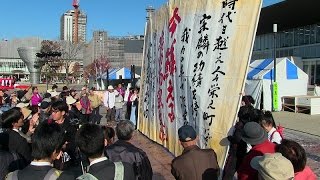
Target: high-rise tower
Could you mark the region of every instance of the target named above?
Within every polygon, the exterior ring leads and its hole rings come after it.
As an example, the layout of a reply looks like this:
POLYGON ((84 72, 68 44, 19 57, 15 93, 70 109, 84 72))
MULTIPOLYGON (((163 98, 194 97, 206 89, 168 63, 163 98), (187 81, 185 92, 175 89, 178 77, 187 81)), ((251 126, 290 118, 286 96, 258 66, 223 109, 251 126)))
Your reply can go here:
POLYGON ((80 42, 85 42, 86 40, 86 31, 87 17, 85 13, 79 9, 79 5, 78 1, 74 0, 73 5, 74 9, 68 11, 63 14, 60 21, 61 25, 60 30, 61 31, 60 35, 60 39, 70 41, 75 43, 80 42))
POLYGON ((73 37, 73 41, 74 43, 78 43, 78 29, 79 11, 78 7, 79 9, 79 1, 77 0, 73 0, 74 14, 74 28, 73 37))

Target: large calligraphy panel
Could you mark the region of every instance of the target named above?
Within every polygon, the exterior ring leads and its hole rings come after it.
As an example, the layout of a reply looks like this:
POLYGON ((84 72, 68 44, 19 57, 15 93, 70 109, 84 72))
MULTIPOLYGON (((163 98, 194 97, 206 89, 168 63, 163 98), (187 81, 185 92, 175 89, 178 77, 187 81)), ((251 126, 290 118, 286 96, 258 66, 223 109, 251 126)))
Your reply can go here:
POLYGON ((261 0, 248 0, 244 1, 238 0, 199 0, 195 1, 187 0, 173 0, 152 14, 146 25, 143 66, 140 101, 138 129, 151 139, 167 148, 176 155, 180 155, 183 149, 178 142, 177 129, 185 124, 193 125, 199 135, 198 145, 202 148, 212 148, 216 151, 220 167, 224 164, 228 148, 221 142, 227 135, 235 121, 245 81, 245 76, 251 55, 254 40, 261 6, 261 0))

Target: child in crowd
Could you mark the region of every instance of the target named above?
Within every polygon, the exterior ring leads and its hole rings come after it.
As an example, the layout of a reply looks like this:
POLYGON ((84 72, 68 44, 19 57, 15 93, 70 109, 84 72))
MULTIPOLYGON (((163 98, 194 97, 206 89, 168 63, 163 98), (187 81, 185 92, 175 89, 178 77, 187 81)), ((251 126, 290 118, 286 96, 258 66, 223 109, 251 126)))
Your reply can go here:
POLYGON ((277 131, 275 122, 271 112, 270 111, 266 111, 263 116, 262 120, 260 121, 260 125, 267 131, 268 135, 268 139, 269 141, 277 144, 281 144, 282 138, 279 132, 277 131))

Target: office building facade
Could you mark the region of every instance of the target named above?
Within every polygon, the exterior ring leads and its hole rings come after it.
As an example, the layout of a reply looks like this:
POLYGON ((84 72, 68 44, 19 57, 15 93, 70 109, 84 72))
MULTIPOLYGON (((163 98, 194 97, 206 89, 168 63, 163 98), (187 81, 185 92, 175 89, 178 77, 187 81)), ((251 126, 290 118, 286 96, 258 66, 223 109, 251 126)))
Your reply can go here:
MULTIPOLYGON (((75 27, 75 11, 73 10, 69 10, 62 15, 60 21, 60 39, 68 41, 73 42, 73 38, 75 27)), ((78 36, 79 42, 86 42, 87 24, 87 16, 83 11, 79 10, 78 23, 78 36)))
POLYGON ((274 58, 274 51, 276 48, 276 57, 291 57, 300 68, 309 75, 309 84, 312 85, 316 83, 320 85, 320 11, 316 8, 320 7, 320 1, 306 0, 302 3, 298 0, 288 0, 263 8, 261 11, 260 18, 253 50, 252 60, 270 58, 274 58), (273 30, 273 24, 277 24, 278 28, 278 32, 274 33, 273 30), (274 40, 276 42, 276 46, 274 49, 274 40))
POLYGON ((108 60, 112 68, 130 67, 131 65, 142 66, 143 48, 144 37, 140 35, 136 36, 132 36, 112 37, 108 36, 107 32, 99 30, 100 31, 94 31, 92 40, 87 44, 85 49, 84 56, 84 66, 88 65, 94 61, 94 59, 98 59, 101 57, 106 57, 108 60))

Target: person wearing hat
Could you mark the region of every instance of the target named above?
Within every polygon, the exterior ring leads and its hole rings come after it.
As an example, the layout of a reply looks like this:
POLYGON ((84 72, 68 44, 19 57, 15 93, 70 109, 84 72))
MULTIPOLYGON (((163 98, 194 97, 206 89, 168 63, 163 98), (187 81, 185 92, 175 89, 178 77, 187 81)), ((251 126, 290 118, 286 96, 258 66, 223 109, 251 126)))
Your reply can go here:
POLYGON ((80 125, 78 124, 83 123, 82 120, 83 118, 84 120, 84 116, 81 111, 82 107, 80 101, 78 101, 71 96, 68 96, 66 99, 66 103, 68 104, 69 108, 68 117, 73 124, 80 125))
POLYGON ((197 136, 196 132, 192 126, 188 125, 185 125, 179 128, 178 133, 180 143, 184 149, 181 155, 177 157, 172 160, 171 168, 171 172, 175 179, 180 180, 193 180, 198 179, 207 180, 218 179, 220 170, 217 160, 216 152, 212 149, 200 149, 197 145, 198 136, 197 136))
POLYGON ((107 118, 107 122, 114 121, 115 121, 115 99, 118 92, 116 91, 114 91, 114 89, 112 85, 110 85, 109 84, 108 89, 104 94, 103 102, 105 107, 106 107, 107 111, 106 118, 107 118))
POLYGON ((56 101, 60 99, 59 95, 61 94, 58 92, 52 92, 50 93, 51 95, 51 101, 55 102, 56 101))
POLYGON ((45 121, 49 119, 50 115, 51 107, 51 102, 43 101, 42 101, 40 105, 39 121, 40 123, 45 121))
POLYGON ((287 159, 280 153, 275 153, 271 154, 267 153, 268 154, 264 154, 264 156, 257 156, 252 159, 250 163, 251 167, 256 170, 258 171, 258 177, 259 179, 268 180, 292 180, 294 177, 294 169, 292 163, 287 159))
POLYGON ((267 153, 274 153, 275 151, 275 144, 269 141, 268 142, 268 137, 267 133, 258 123, 254 122, 249 122, 245 124, 242 135, 242 140, 251 145, 253 147, 252 148, 244 158, 237 172, 238 174, 238 180, 254 180, 258 179, 258 171, 254 169, 250 166, 250 163, 253 158, 257 156, 262 156, 267 153))

